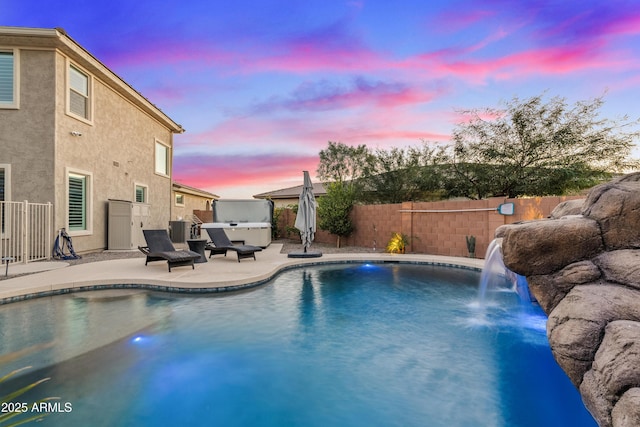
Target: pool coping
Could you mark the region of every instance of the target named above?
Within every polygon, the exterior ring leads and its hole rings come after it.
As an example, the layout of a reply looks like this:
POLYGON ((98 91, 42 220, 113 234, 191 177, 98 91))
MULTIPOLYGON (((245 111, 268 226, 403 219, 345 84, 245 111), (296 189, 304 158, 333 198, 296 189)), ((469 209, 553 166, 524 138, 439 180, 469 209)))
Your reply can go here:
POLYGON ((481 271, 484 261, 480 259, 416 254, 360 253, 345 253, 325 254, 319 258, 290 258, 280 252, 282 244, 273 244, 257 255, 257 259, 238 262, 234 255, 216 257, 205 263, 195 265, 195 270, 188 267, 175 268, 169 273, 165 262, 150 263, 145 267, 144 258, 131 258, 97 262, 59 268, 0 281, 0 305, 36 298, 86 291, 110 289, 140 289, 173 293, 208 294, 245 290, 263 285, 282 272, 305 266, 356 263, 391 264, 395 263, 443 266, 481 271))

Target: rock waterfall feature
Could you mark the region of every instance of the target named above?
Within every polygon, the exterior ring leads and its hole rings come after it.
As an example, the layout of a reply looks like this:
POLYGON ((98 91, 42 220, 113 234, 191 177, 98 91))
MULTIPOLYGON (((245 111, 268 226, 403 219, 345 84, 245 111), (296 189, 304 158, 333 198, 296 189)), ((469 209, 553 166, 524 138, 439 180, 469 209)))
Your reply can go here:
POLYGON ((510 270, 527 277, 530 290, 548 316, 547 334, 554 357, 580 392, 586 406, 601 427, 640 427, 640 173, 633 173, 593 188, 585 199, 566 202, 559 204, 547 219, 502 226, 496 232, 496 238, 502 238, 502 250, 505 264, 510 270))

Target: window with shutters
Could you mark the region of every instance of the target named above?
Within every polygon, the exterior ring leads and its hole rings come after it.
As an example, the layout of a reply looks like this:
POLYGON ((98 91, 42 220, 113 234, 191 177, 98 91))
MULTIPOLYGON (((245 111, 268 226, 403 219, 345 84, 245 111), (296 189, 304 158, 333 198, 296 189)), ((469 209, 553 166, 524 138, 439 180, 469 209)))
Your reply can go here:
POLYGON ((90 76, 79 68, 69 63, 68 78, 69 86, 68 97, 68 111, 70 114, 82 119, 89 121, 91 120, 91 80, 90 76))
POLYGON ((148 187, 145 185, 139 184, 135 184, 135 202, 138 203, 148 203, 148 187))
POLYGON ((18 108, 18 90, 19 86, 18 81, 19 74, 18 70, 19 58, 19 50, 4 50, 0 49, 0 108, 18 108))
POLYGON ((76 234, 85 234, 91 232, 91 174, 72 171, 67 173, 67 198, 68 202, 67 207, 67 230, 71 233, 76 232, 76 234))

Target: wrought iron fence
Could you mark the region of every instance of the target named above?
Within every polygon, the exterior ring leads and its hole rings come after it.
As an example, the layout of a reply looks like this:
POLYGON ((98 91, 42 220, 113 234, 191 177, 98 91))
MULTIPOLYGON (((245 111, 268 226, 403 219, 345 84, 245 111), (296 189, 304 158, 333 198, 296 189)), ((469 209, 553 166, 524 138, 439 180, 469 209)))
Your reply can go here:
POLYGON ((49 203, 9 202, 3 200, 0 204, 0 257, 5 261, 25 263, 40 260, 50 259, 52 247, 52 219, 53 205, 49 203))

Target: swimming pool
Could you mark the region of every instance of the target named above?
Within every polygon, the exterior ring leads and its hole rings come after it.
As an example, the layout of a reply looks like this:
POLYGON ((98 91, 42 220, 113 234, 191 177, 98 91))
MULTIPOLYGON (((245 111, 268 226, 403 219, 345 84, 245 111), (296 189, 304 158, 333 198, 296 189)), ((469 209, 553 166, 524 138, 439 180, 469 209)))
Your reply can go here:
POLYGON ((482 308, 477 303, 477 271, 424 265, 348 264, 298 268, 284 272, 265 286, 247 292, 209 297, 142 292, 101 297, 101 292, 80 293, 21 302, 0 308, 0 322, 27 325, 0 346, 44 344, 44 348, 9 363, 31 362, 36 368, 53 360, 54 364, 30 373, 28 379, 50 376, 52 380, 37 388, 38 395, 54 395, 71 404, 72 411, 50 415, 45 425, 139 426, 144 425, 245 426, 596 426, 573 386, 553 360, 545 337, 543 312, 520 307, 516 293, 498 293, 499 301, 482 308), (94 338, 105 333, 124 337, 105 345, 94 338), (89 353, 77 350, 89 341, 89 353))

